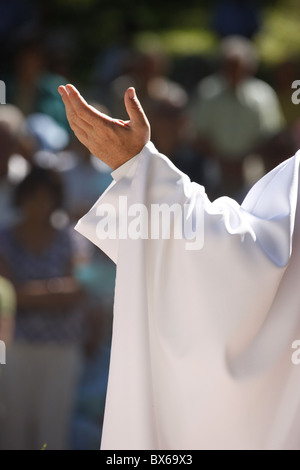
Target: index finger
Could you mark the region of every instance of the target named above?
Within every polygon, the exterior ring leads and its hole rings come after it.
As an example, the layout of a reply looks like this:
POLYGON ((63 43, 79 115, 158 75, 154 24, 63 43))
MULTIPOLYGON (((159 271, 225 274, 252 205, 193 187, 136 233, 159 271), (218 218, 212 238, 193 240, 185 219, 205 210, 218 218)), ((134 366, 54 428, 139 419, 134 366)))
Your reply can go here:
POLYGON ((65 87, 61 85, 61 86, 58 87, 58 92, 60 93, 63 103, 64 103, 67 115, 70 115, 75 112, 69 98, 69 95, 65 87))
MULTIPOLYGON (((64 103, 67 117, 72 128, 72 123, 75 123, 82 128, 86 128, 91 130, 93 126, 92 123, 93 120, 92 111, 86 113, 86 108, 89 105, 82 103, 81 105, 77 103, 78 99, 74 93, 70 94, 70 89, 68 90, 67 86, 59 86, 58 89, 64 103)), ((84 99, 81 97, 82 101, 84 99)))
POLYGON ((95 124, 99 125, 99 121, 103 123, 113 122, 113 120, 93 107, 88 104, 84 99, 76 88, 73 85, 69 84, 65 86, 68 93, 68 97, 71 105, 76 113, 78 117, 82 119, 91 125, 95 125, 95 124), (100 116, 101 121, 99 119, 100 116))
POLYGON ((60 93, 66 109, 67 117, 71 119, 71 120, 80 118, 80 120, 84 120, 89 124, 92 118, 92 112, 88 109, 88 105, 83 99, 75 88, 71 85, 67 85, 65 86, 60 86, 58 89, 59 93, 60 93))

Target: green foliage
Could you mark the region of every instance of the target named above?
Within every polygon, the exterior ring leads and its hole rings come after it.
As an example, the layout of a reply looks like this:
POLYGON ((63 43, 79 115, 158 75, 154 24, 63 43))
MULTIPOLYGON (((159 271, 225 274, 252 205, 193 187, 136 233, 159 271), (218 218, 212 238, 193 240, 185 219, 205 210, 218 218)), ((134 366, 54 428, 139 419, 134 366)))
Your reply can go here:
POLYGON ((300 11, 298 2, 292 1, 288 1, 274 8, 269 8, 264 12, 263 19, 263 25, 261 30, 256 39, 256 42, 261 55, 262 61, 269 63, 275 63, 289 57, 300 58, 300 11))
POLYGON ((215 50, 217 43, 218 43, 217 38, 213 33, 205 29, 197 30, 190 29, 186 30, 180 29, 173 29, 169 30, 166 30, 159 33, 145 32, 138 34, 135 40, 135 46, 141 50, 161 49, 172 56, 200 55, 209 53, 215 50))
MULTIPOLYGON (((124 41, 126 34, 131 36, 130 40, 139 48, 159 47, 175 57, 199 54, 208 54, 215 51, 218 39, 210 27, 211 23, 210 18, 215 2, 211 0, 188 0, 184 2, 177 0, 142 0, 130 3, 126 0, 53 0, 48 2, 36 1, 45 11, 43 15, 48 28, 66 27, 75 32, 78 38, 77 57, 76 67, 82 76, 88 74, 96 56, 110 44, 124 41)), ((258 3, 262 9, 262 20, 261 29, 255 39, 263 64, 271 65, 287 57, 300 57, 300 15, 299 0, 262 0, 258 3)))

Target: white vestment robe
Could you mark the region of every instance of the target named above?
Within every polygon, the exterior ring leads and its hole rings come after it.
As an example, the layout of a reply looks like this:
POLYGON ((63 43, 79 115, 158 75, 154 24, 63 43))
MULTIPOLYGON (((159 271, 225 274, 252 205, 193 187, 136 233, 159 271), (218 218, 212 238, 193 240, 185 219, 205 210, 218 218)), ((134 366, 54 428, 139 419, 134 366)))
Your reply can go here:
POLYGON ((91 209, 76 225, 76 229, 106 253, 117 264, 111 357, 101 449, 105 450, 252 449, 300 449, 300 367, 297 360, 296 340, 300 340, 300 268, 299 219, 297 212, 300 152, 274 169, 254 185, 241 205, 226 196, 211 202, 200 185, 193 183, 149 142, 138 155, 113 172, 113 182, 91 209), (155 230, 147 235, 146 229, 159 223, 150 210, 162 204, 187 209, 169 219, 170 234, 157 239, 155 230), (189 228, 179 236, 175 229, 180 226, 180 217, 184 226, 189 228), (198 238, 198 246, 191 243, 198 238))

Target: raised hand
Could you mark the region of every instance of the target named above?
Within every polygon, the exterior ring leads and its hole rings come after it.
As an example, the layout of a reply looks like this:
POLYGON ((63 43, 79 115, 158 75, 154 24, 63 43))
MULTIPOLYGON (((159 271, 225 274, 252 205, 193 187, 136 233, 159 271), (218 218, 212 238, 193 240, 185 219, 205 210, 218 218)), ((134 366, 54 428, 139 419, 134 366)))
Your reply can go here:
POLYGON ((90 151, 94 155, 100 159, 113 169, 117 168, 140 152, 144 146, 150 139, 150 126, 147 118, 141 106, 133 88, 129 88, 126 92, 124 97, 125 105, 129 117, 128 121, 114 119, 100 112, 88 104, 73 85, 66 85, 58 88, 65 106, 67 116, 70 126, 81 143, 85 145, 90 151))

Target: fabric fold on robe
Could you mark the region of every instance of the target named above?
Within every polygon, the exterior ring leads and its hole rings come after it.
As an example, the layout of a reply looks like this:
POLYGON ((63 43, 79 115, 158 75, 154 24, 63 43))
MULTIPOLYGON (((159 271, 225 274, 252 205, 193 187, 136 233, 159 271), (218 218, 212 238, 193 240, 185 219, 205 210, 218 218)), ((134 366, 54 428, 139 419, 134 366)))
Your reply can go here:
POLYGON ((117 265, 111 357, 101 449, 106 450, 263 449, 300 449, 300 368, 292 362, 293 342, 300 338, 300 290, 297 284, 300 272, 299 217, 297 206, 299 198, 299 152, 266 175, 252 188, 241 205, 226 196, 210 202, 202 186, 192 182, 149 142, 139 154, 112 173, 114 181, 86 215, 75 225, 77 230, 107 254, 117 265), (151 213, 152 207, 174 207, 169 224, 171 237, 152 238, 151 226, 156 231, 158 220, 151 213), (182 225, 190 228, 180 238, 173 235, 182 215, 182 225), (139 220, 146 224, 148 237, 139 225, 139 220), (141 214, 141 208, 147 208, 147 214, 141 214))

